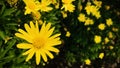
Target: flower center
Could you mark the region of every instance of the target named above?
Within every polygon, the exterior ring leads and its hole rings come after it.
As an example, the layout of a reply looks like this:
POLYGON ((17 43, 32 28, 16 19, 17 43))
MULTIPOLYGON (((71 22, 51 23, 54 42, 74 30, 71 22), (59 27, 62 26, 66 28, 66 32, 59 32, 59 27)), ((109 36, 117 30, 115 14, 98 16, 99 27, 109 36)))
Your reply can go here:
POLYGON ((33 38, 33 43, 32 43, 34 47, 38 49, 43 48, 45 44, 45 40, 42 38, 35 38, 34 40, 33 38))

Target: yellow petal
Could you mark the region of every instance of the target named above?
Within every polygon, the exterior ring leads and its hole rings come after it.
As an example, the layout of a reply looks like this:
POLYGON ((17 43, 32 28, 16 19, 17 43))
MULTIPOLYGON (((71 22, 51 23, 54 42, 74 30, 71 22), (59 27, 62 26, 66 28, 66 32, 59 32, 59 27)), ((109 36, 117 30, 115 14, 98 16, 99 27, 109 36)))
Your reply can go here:
POLYGON ((52 60, 54 58, 53 54, 47 50, 44 50, 44 51, 52 60))
POLYGON ((27 32, 23 31, 25 30, 19 29, 18 30, 19 32, 25 35, 28 35, 27 32))
POLYGON ((30 21, 30 25, 31 29, 35 30, 35 27, 32 21, 30 21))
POLYGON ((36 51, 36 64, 39 65, 41 59, 40 52, 41 51, 36 51))
POLYGON ((26 55, 30 53, 35 49, 33 48, 32 48, 28 50, 21 55, 26 55))
POLYGON ((50 39, 53 39, 61 35, 62 34, 56 34, 52 36, 51 35, 50 39))
POLYGON ((37 23, 37 20, 35 26, 36 24, 36 31, 39 33, 38 21, 37 23))
POLYGON ((34 33, 33 33, 31 28, 30 28, 28 24, 25 24, 24 26, 26 30, 31 37, 34 37, 34 33))
POLYGON ((60 51, 56 48, 52 47, 47 47, 47 50, 55 52, 59 53, 58 52, 60 51))
POLYGON ((21 44, 17 44, 17 48, 26 49, 28 49, 34 47, 30 44, 26 43, 19 43, 21 44))
POLYGON ((15 33, 16 36, 25 40, 31 43, 32 42, 31 38, 19 33, 15 33))
POLYGON ((52 34, 55 28, 53 26, 53 28, 49 30, 46 34, 46 37, 50 37, 52 34))
POLYGON ((43 23, 40 31, 40 35, 44 35, 43 34, 45 30, 45 23, 43 23))
POLYGON ((44 61, 47 62, 47 57, 44 51, 42 50, 40 53, 44 61))
POLYGON ((32 51, 28 54, 28 55, 26 59, 26 61, 29 61, 33 56, 35 52, 35 50, 34 50, 32 51))
POLYGON ((45 28, 45 32, 46 32, 50 29, 51 25, 51 23, 48 23, 45 28))

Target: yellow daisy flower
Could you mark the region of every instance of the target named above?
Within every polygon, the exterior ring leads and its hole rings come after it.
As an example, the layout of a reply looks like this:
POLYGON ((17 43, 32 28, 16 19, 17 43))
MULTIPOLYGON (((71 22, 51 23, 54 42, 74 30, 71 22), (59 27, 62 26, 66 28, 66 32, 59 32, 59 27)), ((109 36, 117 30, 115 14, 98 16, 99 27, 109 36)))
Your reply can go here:
POLYGON ((63 4, 62 8, 60 9, 64 9, 66 11, 73 12, 75 10, 75 6, 71 3, 75 0, 62 0, 63 4))
POLYGON ((91 63, 92 62, 88 59, 86 59, 85 62, 86 65, 90 65, 91 63))
POLYGON ((48 12, 52 10, 53 8, 49 6, 52 2, 48 0, 41 0, 40 4, 39 2, 38 4, 41 11, 48 12))
POLYGON ((36 4, 34 0, 23 0, 26 5, 25 8, 26 10, 24 14, 27 15, 25 14, 35 13, 35 15, 37 11, 38 13, 39 8, 37 4, 36 4))
POLYGON ((52 35, 53 32, 55 28, 53 28, 55 27, 51 28, 51 24, 49 23, 46 25, 44 22, 43 24, 41 28, 42 29, 39 29, 37 21, 35 24, 31 21, 30 23, 30 27, 28 24, 25 24, 24 26, 26 30, 27 31, 25 31, 21 29, 17 30, 19 31, 19 33, 15 33, 16 36, 23 39, 27 41, 29 43, 25 43, 25 42, 17 44, 17 48, 24 49, 28 49, 27 51, 22 54, 24 55, 28 55, 26 59, 26 61, 29 61, 33 56, 35 53, 36 61, 37 66, 40 62, 40 61, 42 57, 44 61, 47 62, 47 57, 48 55, 51 59, 54 58, 53 53, 52 55, 51 51, 54 52, 58 53, 59 51, 58 49, 53 46, 59 45, 61 44, 60 37, 59 39, 60 34, 58 34, 52 35))
POLYGON ((110 26, 114 23, 113 22, 111 18, 107 19, 106 18, 106 23, 109 27, 110 26))
POLYGON ((70 37, 71 34, 68 30, 66 33, 66 37, 70 37))
POLYGON ((112 45, 108 47, 111 49, 111 51, 114 47, 112 45))
POLYGON ((86 19, 85 14, 81 13, 80 12, 78 19, 80 22, 85 22, 86 19))
POLYGON ((105 24, 102 23, 98 25, 98 27, 100 30, 104 30, 105 28, 105 24))
POLYGON ((101 41, 101 36, 95 35, 94 40, 95 43, 100 43, 101 41))
POLYGON ((105 37, 104 41, 106 45, 109 41, 110 41, 108 37, 105 37))
POLYGON ((99 1, 95 0, 92 2, 99 8, 101 8, 102 2, 103 1, 99 1))
POLYGON ((104 53, 100 53, 99 56, 100 59, 103 59, 104 55, 104 53))
POLYGON ((89 18, 88 17, 85 21, 84 25, 86 26, 87 25, 93 25, 94 23, 95 22, 91 19, 89 18))

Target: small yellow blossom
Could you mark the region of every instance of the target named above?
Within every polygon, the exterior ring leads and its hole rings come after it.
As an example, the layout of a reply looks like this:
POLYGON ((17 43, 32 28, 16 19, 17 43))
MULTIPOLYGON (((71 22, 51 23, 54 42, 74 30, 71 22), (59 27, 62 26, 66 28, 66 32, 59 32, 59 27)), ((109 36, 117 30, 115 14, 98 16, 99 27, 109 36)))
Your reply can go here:
POLYGON ((103 59, 104 55, 104 53, 100 53, 99 56, 100 59, 103 59))
POLYGON ((108 37, 105 37, 104 41, 106 45, 109 41, 110 41, 108 37))
POLYGON ((41 11, 42 13, 42 11, 47 12, 51 11, 53 8, 49 6, 51 3, 51 1, 47 0, 41 0, 40 4, 39 2, 38 4, 41 11))
POLYGON ((80 12, 78 19, 80 22, 85 22, 86 19, 85 14, 81 13, 80 12))
POLYGON ((71 34, 68 30, 66 33, 66 37, 70 37, 71 34))
POLYGON ((94 13, 94 15, 98 20, 101 16, 100 11, 96 11, 98 12, 94 13))
POLYGON ((38 12, 40 8, 38 6, 35 2, 35 0, 23 0, 26 5, 25 8, 26 9, 24 14, 26 15, 27 14, 35 13, 35 15, 37 11, 38 12))
POLYGON ((91 4, 92 3, 88 2, 85 8, 87 14, 90 15, 91 11, 91 4))
POLYGON ((110 26, 114 23, 113 22, 111 18, 107 19, 106 18, 106 23, 109 27, 110 26))
POLYGON ((112 50, 114 47, 113 46, 109 46, 110 49, 112 50))
POLYGON ((73 12, 75 10, 75 6, 71 3, 76 0, 62 0, 63 5, 61 9, 64 9, 66 11, 73 12))
MULTIPOLYGON (((98 7, 94 5, 91 5, 91 3, 89 4, 87 4, 85 8, 87 14, 90 15, 90 13, 98 19, 101 17, 100 12, 98 7)), ((89 2, 88 1, 88 3, 89 3, 89 2)))
POLYGON ((107 5, 105 6, 106 10, 109 10, 111 8, 109 7, 111 6, 107 5))
POLYGON ((100 43, 101 41, 101 36, 97 35, 95 35, 94 38, 94 42, 96 43, 100 43))
POLYGON ((100 30, 104 30, 105 28, 105 24, 102 23, 98 25, 98 27, 100 30))
POLYGON ((67 12, 63 11, 61 11, 61 12, 63 16, 63 18, 66 18, 67 16, 67 12))
POLYGON ((113 26, 112 31, 117 32, 118 30, 119 29, 114 27, 113 26))
POLYGON ((86 59, 85 62, 86 65, 90 65, 91 63, 92 62, 88 59, 86 59))
POLYGON ((113 39, 111 38, 113 38, 113 33, 111 32, 108 33, 109 38, 113 39))
POLYGON ((87 28, 88 32, 91 28, 89 27, 87 28))
POLYGON ((87 25, 93 25, 94 23, 95 22, 91 19, 89 18, 88 17, 85 21, 84 25, 86 26, 87 25))
POLYGON ((102 2, 103 1, 99 1, 95 0, 92 2, 99 8, 101 8, 102 2))

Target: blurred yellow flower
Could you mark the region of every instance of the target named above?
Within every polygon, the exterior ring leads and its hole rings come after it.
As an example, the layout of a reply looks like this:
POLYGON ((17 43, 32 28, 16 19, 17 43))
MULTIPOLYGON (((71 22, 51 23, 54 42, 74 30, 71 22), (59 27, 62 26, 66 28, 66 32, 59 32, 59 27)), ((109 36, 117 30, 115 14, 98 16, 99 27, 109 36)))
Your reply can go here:
POLYGON ((87 29, 88 31, 92 29, 90 28, 89 26, 87 29))
POLYGON ((114 23, 113 22, 111 18, 107 19, 106 18, 106 23, 109 27, 110 26, 114 23))
POLYGON ((19 31, 19 33, 15 33, 16 36, 23 39, 27 41, 25 44, 25 42, 17 44, 17 48, 24 49, 28 49, 27 51, 22 54, 24 55, 28 55, 26 59, 26 61, 29 61, 33 56, 35 53, 36 60, 36 64, 39 65, 41 58, 46 62, 47 62, 47 56, 48 56, 52 59, 54 58, 53 53, 52 55, 51 51, 54 52, 58 53, 59 51, 58 49, 53 46, 59 45, 61 44, 60 37, 59 39, 60 34, 58 34, 52 35, 53 32, 55 28, 53 28, 55 27, 51 28, 51 23, 48 23, 47 26, 44 22, 41 28, 40 30, 37 21, 34 26, 34 24, 31 20, 30 25, 30 26, 27 24, 24 25, 26 30, 27 31, 25 31, 21 29, 17 30, 19 31))
POLYGON ((66 11, 73 12, 75 10, 75 6, 71 3, 75 0, 62 0, 63 5, 61 9, 64 9, 66 11))
POLYGON ((100 30, 104 30, 105 29, 105 25, 106 24, 102 23, 98 25, 98 27, 100 30))
POLYGON ((107 5, 105 6, 106 10, 109 10, 111 8, 109 7, 111 6, 107 5))
POLYGON ((95 22, 91 19, 89 18, 88 17, 85 21, 84 25, 86 26, 87 25, 93 25, 94 23, 95 22))
POLYGON ((117 32, 118 30, 119 29, 114 27, 113 26, 112 31, 117 32))
POLYGON ((87 14, 90 15, 90 13, 98 19, 101 17, 100 12, 98 7, 94 5, 91 5, 91 3, 87 2, 90 3, 86 5, 85 9, 87 14))
POLYGON ((88 2, 85 8, 87 14, 90 15, 91 11, 91 4, 92 3, 88 2))
POLYGON ((23 0, 26 5, 25 8, 26 9, 24 14, 26 15, 27 14, 35 13, 36 15, 36 11, 37 13, 39 9, 40 9, 36 3, 35 4, 35 0, 23 0))
POLYGON ((92 62, 88 59, 86 59, 85 62, 86 65, 90 65, 91 63, 92 62))
POLYGON ((100 11, 95 12, 93 13, 96 18, 99 19, 101 16, 100 11))
POLYGON ((113 46, 109 46, 110 49, 112 50, 114 47, 113 46))
POLYGON ((106 45, 109 41, 110 41, 108 37, 105 37, 104 41, 106 45))
POLYGON ((66 37, 70 37, 71 34, 68 30, 66 33, 66 37))
POLYGON ((78 19, 80 22, 85 22, 86 19, 85 14, 81 13, 80 12, 78 19))
POLYGON ((101 8, 102 2, 103 1, 99 1, 95 0, 92 2, 99 8, 101 8))
POLYGON ((113 33, 111 32, 108 33, 109 38, 113 39, 111 38, 113 38, 113 33))
POLYGON ((61 11, 63 18, 66 18, 67 16, 67 12, 63 11, 61 11))
POLYGON ((101 36, 97 35, 95 35, 94 38, 94 42, 96 43, 100 43, 101 41, 101 36))
POLYGON ((99 56, 100 59, 103 59, 104 55, 104 53, 100 53, 99 56))
POLYGON ((45 11, 43 12, 48 12, 52 10, 53 8, 49 6, 51 3, 51 1, 47 0, 41 0, 41 2, 39 4, 38 2, 39 8, 41 11, 41 12, 45 11))

